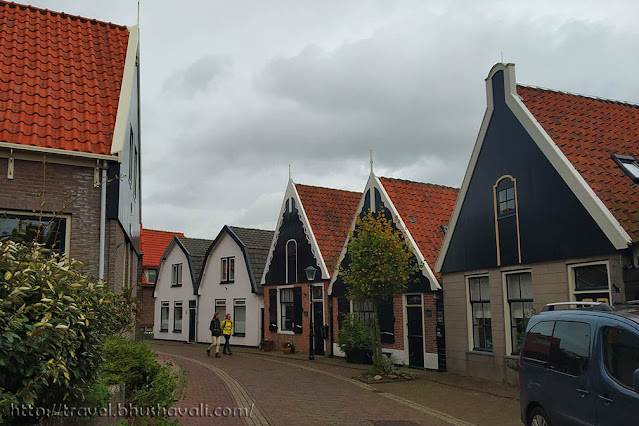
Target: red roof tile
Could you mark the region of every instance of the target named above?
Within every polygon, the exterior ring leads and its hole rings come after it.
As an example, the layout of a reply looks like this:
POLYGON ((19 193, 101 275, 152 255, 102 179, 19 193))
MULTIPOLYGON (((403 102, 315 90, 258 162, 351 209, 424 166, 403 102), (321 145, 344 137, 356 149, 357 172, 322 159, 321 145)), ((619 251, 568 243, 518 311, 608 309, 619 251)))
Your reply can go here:
POLYGON ((446 186, 382 177, 379 179, 425 259, 432 269, 439 255, 445 234, 440 226, 444 225, 448 226, 459 191, 460 189, 446 186))
POLYGON ((160 260, 166 249, 174 236, 184 237, 184 233, 179 233, 166 231, 162 231, 142 228, 140 236, 140 250, 144 253, 143 258, 143 268, 155 268, 159 267, 160 260))
POLYGON ((313 232, 329 272, 332 276, 336 266, 358 206, 362 193, 296 184, 296 188, 313 232))
POLYGON ((632 181, 611 158, 611 154, 632 155, 639 159, 639 105, 625 103, 518 85, 517 90, 525 105, 544 129, 635 242, 639 240, 639 191, 632 181))
POLYGON ((0 141, 42 147, 110 155, 129 34, 127 27, 17 4, 0 1, 0 66, 2 70, 0 76, 0 141))

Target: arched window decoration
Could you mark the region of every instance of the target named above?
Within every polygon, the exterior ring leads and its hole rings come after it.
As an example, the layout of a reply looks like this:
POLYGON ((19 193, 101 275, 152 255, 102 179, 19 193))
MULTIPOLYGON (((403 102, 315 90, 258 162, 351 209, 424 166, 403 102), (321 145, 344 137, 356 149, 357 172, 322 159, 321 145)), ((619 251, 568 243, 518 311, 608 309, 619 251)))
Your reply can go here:
POLYGON ((296 240, 292 239, 287 241, 286 248, 286 257, 287 261, 286 268, 286 283, 297 283, 297 245, 296 240))
POLYGON ((510 175, 503 175, 498 179, 493 187, 496 243, 497 253, 497 265, 521 263, 521 250, 519 226, 519 217, 517 197, 517 190, 516 179, 510 175))

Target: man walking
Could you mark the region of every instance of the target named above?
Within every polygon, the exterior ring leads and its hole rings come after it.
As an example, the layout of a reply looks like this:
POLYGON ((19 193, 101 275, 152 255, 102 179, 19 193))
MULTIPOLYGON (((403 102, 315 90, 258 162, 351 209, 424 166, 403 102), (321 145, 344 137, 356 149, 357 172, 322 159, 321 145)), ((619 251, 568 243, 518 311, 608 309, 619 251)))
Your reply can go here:
POLYGON ((221 325, 224 338, 225 338, 225 342, 223 350, 224 354, 232 355, 231 349, 229 343, 233 327, 233 323, 231 319, 231 315, 229 312, 224 320, 221 325))
POLYGON ((210 330, 212 334, 212 343, 206 350, 207 356, 210 356, 211 349, 215 346, 215 357, 220 358, 219 350, 220 346, 222 330, 219 317, 220 317, 219 311, 215 313, 210 323, 210 330))

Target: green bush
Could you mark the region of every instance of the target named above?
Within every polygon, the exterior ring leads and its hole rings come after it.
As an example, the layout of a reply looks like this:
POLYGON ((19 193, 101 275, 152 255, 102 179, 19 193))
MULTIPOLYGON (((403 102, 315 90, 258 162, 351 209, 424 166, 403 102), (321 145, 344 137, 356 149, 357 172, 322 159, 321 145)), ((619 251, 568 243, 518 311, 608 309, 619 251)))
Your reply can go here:
POLYGON ((372 350, 373 346, 373 333, 370 327, 366 326, 355 314, 346 314, 343 319, 341 328, 338 334, 339 340, 338 345, 342 351, 346 353, 363 350, 372 350))
POLYGON ((96 382, 102 362, 102 341, 108 335, 121 333, 131 326, 132 299, 130 294, 116 295, 101 284, 85 274, 80 263, 47 253, 38 244, 24 244, 0 239, 0 421, 8 416, 11 404, 30 404, 49 409, 55 403, 71 403, 84 401, 86 395, 90 394, 96 382))

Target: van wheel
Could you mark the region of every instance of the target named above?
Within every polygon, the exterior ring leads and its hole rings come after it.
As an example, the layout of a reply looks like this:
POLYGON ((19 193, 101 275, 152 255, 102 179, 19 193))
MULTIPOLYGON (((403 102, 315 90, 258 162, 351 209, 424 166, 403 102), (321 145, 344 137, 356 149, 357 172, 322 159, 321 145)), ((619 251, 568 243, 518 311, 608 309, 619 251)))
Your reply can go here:
POLYGON ((550 422, 547 415, 545 411, 541 406, 536 406, 531 412, 528 418, 528 426, 551 426, 550 422))

